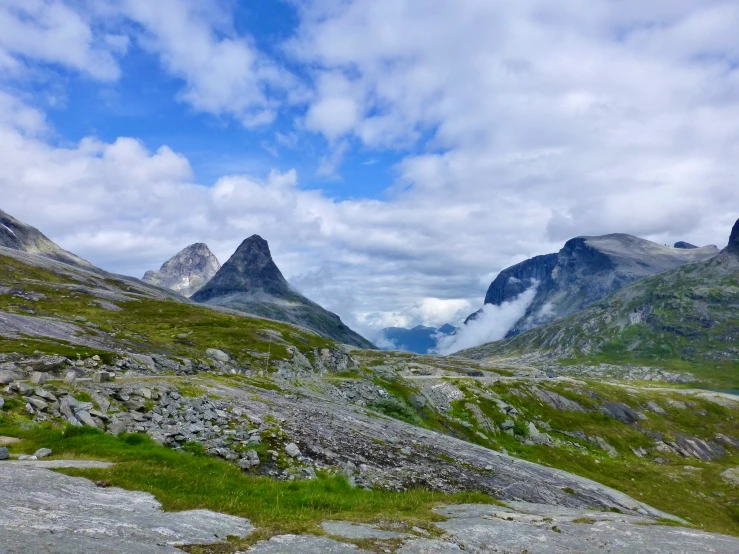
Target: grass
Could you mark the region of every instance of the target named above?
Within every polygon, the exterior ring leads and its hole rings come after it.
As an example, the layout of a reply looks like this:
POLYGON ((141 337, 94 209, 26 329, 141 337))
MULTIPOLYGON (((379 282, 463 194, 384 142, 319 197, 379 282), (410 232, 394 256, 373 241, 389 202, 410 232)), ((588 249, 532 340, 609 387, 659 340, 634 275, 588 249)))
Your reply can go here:
MULTIPOLYGON (((131 298, 127 301, 115 300, 121 311, 107 311, 94 302, 95 298, 79 288, 70 289, 69 285, 79 286, 66 275, 57 275, 50 271, 25 265, 9 257, 0 255, 0 283, 21 289, 27 293, 40 293, 47 297, 34 302, 8 295, 0 295, 0 309, 13 313, 25 313, 19 305, 28 305, 37 315, 65 319, 81 327, 84 332, 91 332, 84 322, 75 321, 76 316, 82 317, 96 328, 114 337, 114 341, 123 348, 202 360, 207 348, 217 348, 228 352, 233 358, 247 366, 254 364, 261 367, 265 362, 261 358, 269 352, 272 360, 289 359, 286 345, 292 345, 311 357, 314 349, 334 348, 334 342, 283 323, 250 317, 217 312, 205 307, 168 300, 159 300, 151 298, 131 298), (269 335, 264 331, 274 331, 285 337, 285 342, 269 340, 269 335)), ((32 354, 37 351, 47 354, 57 354, 75 359, 79 357, 86 358, 98 354, 106 363, 112 357, 111 353, 52 339, 0 337, 0 353, 32 354)), ((91 287, 112 288, 119 292, 128 288, 124 283, 91 276, 91 287)))
POLYGON ((110 469, 61 469, 64 474, 105 481, 124 489, 145 491, 154 495, 167 511, 206 509, 248 518, 261 530, 247 541, 266 538, 274 534, 319 532, 318 522, 333 519, 361 522, 396 521, 414 525, 443 520, 430 510, 441 503, 492 503, 495 499, 480 493, 460 493, 451 495, 419 489, 402 492, 389 492, 352 488, 343 477, 327 475, 308 481, 285 482, 246 474, 233 464, 203 455, 202 448, 186 445, 185 452, 178 452, 156 444, 145 435, 129 434, 114 437, 89 428, 68 427, 61 429, 46 425, 32 425, 25 428, 0 421, 0 435, 20 437, 22 441, 10 449, 17 453, 31 453, 41 447, 52 448, 55 457, 70 459, 92 459, 115 462, 110 469))

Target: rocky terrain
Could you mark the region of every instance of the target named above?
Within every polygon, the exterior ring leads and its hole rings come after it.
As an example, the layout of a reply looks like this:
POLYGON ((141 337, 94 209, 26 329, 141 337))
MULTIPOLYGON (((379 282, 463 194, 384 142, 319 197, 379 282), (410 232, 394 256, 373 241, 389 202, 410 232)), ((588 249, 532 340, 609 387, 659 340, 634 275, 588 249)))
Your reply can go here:
POLYGON ((464 351, 460 355, 480 359, 497 359, 515 357, 521 362, 538 364, 567 359, 567 364, 585 362, 657 365, 666 369, 674 367, 689 368, 706 376, 721 374, 729 389, 736 380, 736 368, 739 363, 739 249, 735 224, 729 244, 720 254, 704 261, 696 262, 640 280, 597 303, 569 317, 529 331, 515 337, 464 351))
POLYGON ((142 280, 147 283, 172 290, 186 297, 190 297, 199 290, 217 273, 221 266, 218 260, 205 244, 197 243, 187 247, 163 264, 159 271, 147 271, 142 280))
MULTIPOLYGON (((507 334, 511 336, 577 312, 629 284, 646 277, 693 262, 709 259, 718 253, 718 249, 713 246, 686 248, 687 243, 679 242, 672 248, 626 234, 613 234, 595 237, 577 237, 568 241, 559 253, 534 257, 502 271, 491 284, 485 296, 485 304, 499 305, 515 299, 526 290, 535 285, 536 295, 523 316, 507 334)), ((468 320, 475 318, 476 314, 472 314, 468 320)))
POLYGON ((231 257, 208 283, 192 296, 193 300, 215 306, 219 306, 307 327, 327 338, 364 348, 374 348, 374 345, 346 326, 337 315, 326 310, 291 288, 273 260, 267 242, 257 234, 245 240, 231 257))
MULTIPOLYGON (((138 281, 0 246, 0 479, 12 483, 0 497, 0 543, 7 551, 106 552, 194 552, 534 552, 611 551, 652 552, 735 551, 739 532, 739 396, 699 389, 714 388, 713 375, 699 374, 693 367, 661 368, 646 364, 570 364, 570 376, 542 349, 535 355, 480 360, 380 351, 337 343, 308 328, 190 301, 171 291, 138 281), (82 507, 70 513, 69 502, 55 499, 63 489, 82 507)), ((710 294, 698 299, 725 333, 733 320, 708 301, 725 304, 736 272, 739 231, 735 228, 730 246, 716 258, 659 274, 680 292, 684 276, 711 281, 710 294)), ((226 272, 200 292, 252 291, 253 283, 267 283, 263 294, 291 294, 264 245, 252 239, 226 272)), ((692 289, 684 298, 698 298, 692 289)))

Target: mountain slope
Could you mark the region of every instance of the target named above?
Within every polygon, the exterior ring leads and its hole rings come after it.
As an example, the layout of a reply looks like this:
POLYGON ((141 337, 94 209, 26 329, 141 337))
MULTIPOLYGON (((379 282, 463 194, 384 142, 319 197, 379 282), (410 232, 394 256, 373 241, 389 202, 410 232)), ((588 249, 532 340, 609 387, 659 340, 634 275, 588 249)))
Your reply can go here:
POLYGON ((642 279, 620 290, 603 300, 571 316, 508 339, 488 344, 459 353, 459 355, 479 359, 521 355, 621 363, 626 362, 656 362, 666 365, 676 362, 703 363, 707 361, 734 364, 739 363, 739 221, 732 232, 729 244, 721 253, 710 259, 689 264, 642 279))
POLYGON ((253 235, 242 242, 238 249, 207 284, 191 297, 194 301, 227 308, 308 327, 323 336, 340 342, 364 348, 376 348, 371 343, 342 323, 340 318, 290 288, 287 282, 272 259, 267 241, 257 235, 253 235))
POLYGON ((35 228, 16 219, 0 209, 0 246, 45 257, 77 266, 88 268, 93 268, 92 264, 81 258, 61 248, 35 228))
POLYGON ((217 273, 221 266, 215 255, 209 250, 208 246, 202 243, 196 243, 185 248, 162 265, 159 271, 147 271, 142 280, 147 283, 169 289, 189 297, 199 290, 217 273))
POLYGON ((617 290, 642 278, 689 263, 711 258, 719 252, 713 245, 700 248, 669 247, 626 234, 611 234, 597 237, 582 236, 570 239, 558 253, 535 257, 502 271, 489 287, 485 299, 486 304, 500 305, 504 302, 513 300, 530 287, 537 286, 536 295, 523 316, 507 334, 511 336, 577 312, 617 290))

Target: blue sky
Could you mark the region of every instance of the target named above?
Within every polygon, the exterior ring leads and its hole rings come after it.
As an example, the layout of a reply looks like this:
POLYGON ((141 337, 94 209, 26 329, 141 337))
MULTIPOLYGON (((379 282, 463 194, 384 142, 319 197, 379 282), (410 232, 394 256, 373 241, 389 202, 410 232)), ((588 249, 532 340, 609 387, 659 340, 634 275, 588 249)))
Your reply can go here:
POLYGON ((194 241, 206 242, 224 262, 244 237, 257 233, 268 239, 276 261, 292 284, 372 339, 382 327, 454 323, 479 307, 489 283, 499 270, 533 255, 555 252, 572 236, 627 232, 663 243, 723 244, 738 214, 739 104, 739 4, 732 0, 563 0, 555 5, 546 0, 294 0, 283 2, 220 0, 0 0, 0 208, 42 229, 57 242, 105 269, 140 276, 194 241))

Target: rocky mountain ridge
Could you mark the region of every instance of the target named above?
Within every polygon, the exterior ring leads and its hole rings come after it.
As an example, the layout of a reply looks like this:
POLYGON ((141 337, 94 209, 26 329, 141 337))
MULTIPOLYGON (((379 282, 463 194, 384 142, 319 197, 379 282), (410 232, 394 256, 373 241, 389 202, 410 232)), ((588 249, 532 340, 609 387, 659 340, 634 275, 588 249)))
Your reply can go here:
POLYGON ((164 263, 158 271, 147 271, 142 280, 147 283, 172 290, 186 297, 190 297, 199 290, 217 273, 221 266, 217 258, 204 243, 195 243, 185 248, 164 263))
POLYGON ((218 306, 307 327, 325 337, 347 344, 363 348, 375 348, 373 344, 345 325, 337 315, 325 309, 291 288, 272 258, 268 243, 261 236, 253 235, 243 241, 231 258, 227 261, 210 281, 192 296, 192 300, 214 306, 218 306))
MULTIPOLYGON (((536 286, 536 293, 522 318, 509 330, 508 337, 577 312, 627 285, 645 277, 693 262, 708 259, 719 253, 715 246, 692 248, 686 243, 678 243, 673 247, 665 246, 627 234, 611 234, 600 236, 585 236, 569 239, 559 253, 534 257, 502 271, 491 284, 486 294, 485 303, 497 305, 514 300, 527 289, 536 286)), ((468 321, 477 315, 472 314, 468 321)))
POLYGON ((707 361, 732 364, 739 363, 739 221, 732 230, 728 246, 717 255, 638 280, 577 313, 507 339, 468 350, 458 355, 480 359, 519 356, 530 359, 577 359, 619 363, 640 361, 665 365, 689 362, 702 364, 707 361))

